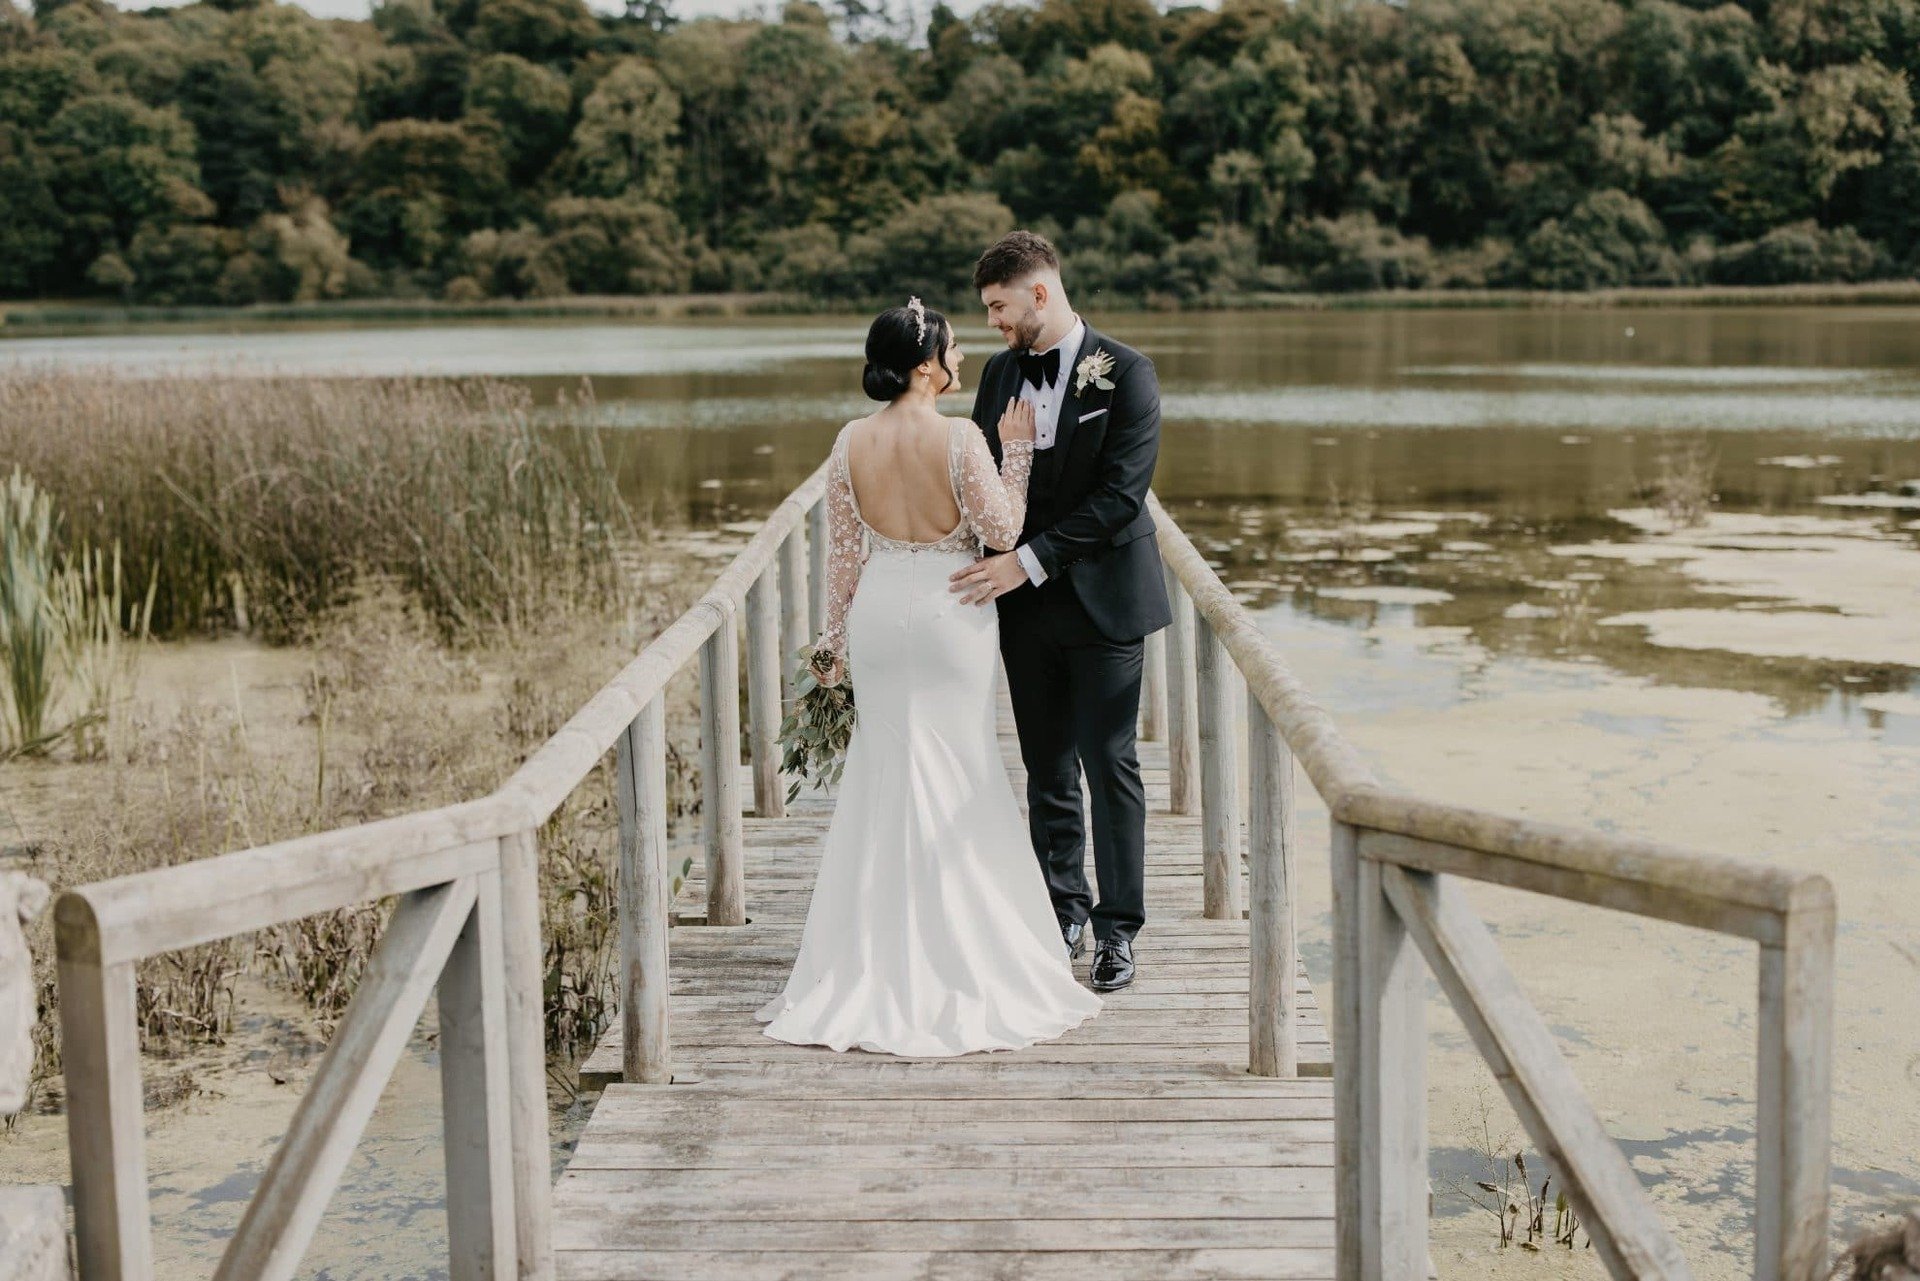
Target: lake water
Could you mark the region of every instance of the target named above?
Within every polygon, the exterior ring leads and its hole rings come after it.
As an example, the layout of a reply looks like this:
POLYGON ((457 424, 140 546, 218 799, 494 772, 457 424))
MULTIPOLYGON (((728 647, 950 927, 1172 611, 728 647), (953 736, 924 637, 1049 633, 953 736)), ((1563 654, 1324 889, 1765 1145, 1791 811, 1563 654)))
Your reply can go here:
MULTIPOLYGON (((1920 1188, 1920 986, 1920 504, 1920 426, 1920 316, 1897 308, 1279 313, 1089 317, 1155 358, 1164 390, 1165 436, 1155 488, 1385 778, 1436 797, 1826 872, 1841 896, 1834 1116, 1837 1218, 1851 1230, 1920 1188), (1663 470, 1718 497, 1705 524, 1678 528, 1657 509, 1663 470)), ((62 361, 138 373, 199 370, 507 376, 527 380, 549 418, 602 426, 629 495, 668 522, 716 530, 763 513, 818 464, 839 424, 869 407, 857 391, 862 322, 812 319, 166 331, 0 341, 0 363, 62 361)), ((1744 1276, 1750 1231, 1754 970, 1751 949, 1695 932, 1510 894, 1475 892, 1511 961, 1705 1277, 1744 1276)), ((1437 1258, 1444 1275, 1600 1275, 1591 1254, 1494 1257, 1492 1219, 1465 1199, 1486 1151, 1521 1142, 1496 1090, 1436 993, 1431 1063, 1437 1258)), ((1302 947, 1317 982, 1327 977, 1324 814, 1303 803, 1302 947)), ((999 340, 968 314, 960 327, 974 374, 999 340)))

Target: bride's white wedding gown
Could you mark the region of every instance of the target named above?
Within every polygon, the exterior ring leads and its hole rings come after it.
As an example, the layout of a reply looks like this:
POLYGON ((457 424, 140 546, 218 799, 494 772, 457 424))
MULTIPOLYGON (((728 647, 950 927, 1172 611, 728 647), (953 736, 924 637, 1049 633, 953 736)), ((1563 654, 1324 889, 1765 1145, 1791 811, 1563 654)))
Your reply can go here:
POLYGON ((1099 1011, 1101 1000, 1076 981, 999 749, 996 729, 997 609, 963 603, 949 589, 949 575, 977 559, 981 545, 1010 548, 1021 533, 1032 444, 1010 442, 997 473, 984 438, 972 423, 957 419, 949 430, 949 475, 962 518, 950 535, 931 543, 900 542, 866 527, 854 495, 847 455, 850 426, 838 436, 830 459, 828 615, 822 646, 844 656, 858 712, 797 958, 783 992, 758 1011, 767 1035, 784 1042, 928 1057, 1021 1047, 1062 1034, 1099 1011))

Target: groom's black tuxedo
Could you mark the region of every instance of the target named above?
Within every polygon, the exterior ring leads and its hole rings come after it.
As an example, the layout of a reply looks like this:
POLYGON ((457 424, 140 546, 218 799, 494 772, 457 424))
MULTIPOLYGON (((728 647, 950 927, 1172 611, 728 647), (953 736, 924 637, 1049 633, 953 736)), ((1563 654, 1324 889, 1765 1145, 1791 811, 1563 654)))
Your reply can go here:
MULTIPOLYGON (((1046 581, 1017 588, 999 599, 1001 643, 1025 766, 1031 835, 1061 924, 1090 922, 1097 939, 1132 939, 1144 921, 1145 800, 1135 746, 1145 636, 1171 620, 1151 514, 1144 507, 1158 454, 1160 418, 1158 383, 1147 357, 1088 328, 1078 351, 1064 352, 1058 376, 1066 382, 1053 446, 1036 452, 1021 543, 1038 559, 1046 581), (1085 835, 1079 774, 1083 766, 1088 782, 1100 900, 1094 907, 1084 875, 1085 835), (1112 358, 1111 390, 1075 385, 1081 361, 1102 351, 1112 358)), ((989 359, 980 377, 973 417, 999 459, 998 421, 1009 400, 1019 395, 1021 375, 1016 353, 1005 350, 989 359)))

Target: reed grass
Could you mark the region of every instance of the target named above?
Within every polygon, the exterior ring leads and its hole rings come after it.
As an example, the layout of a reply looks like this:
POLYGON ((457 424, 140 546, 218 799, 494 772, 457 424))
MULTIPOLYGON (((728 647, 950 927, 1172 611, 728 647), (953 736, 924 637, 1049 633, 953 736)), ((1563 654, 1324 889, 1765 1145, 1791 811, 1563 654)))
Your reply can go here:
POLYGON ((1644 492, 1675 528, 1694 528, 1705 524, 1712 507, 1719 500, 1715 488, 1718 456, 1702 440, 1686 440, 1663 450, 1656 460, 1656 474, 1644 492))
POLYGON ((0 455, 22 466, 51 496, 64 517, 55 533, 55 552, 118 546, 128 581, 153 583, 150 623, 157 636, 177 636, 233 626, 279 641, 298 638, 370 573, 400 581, 449 641, 514 628, 616 585, 615 548, 633 529, 595 433, 533 425, 531 396, 521 387, 491 380, 329 380, 281 377, 203 376, 132 379, 90 372, 26 369, 0 373, 0 455))
POLYGON ((0 659, 5 665, 5 682, 0 684, 0 711, 4 711, 8 733, 0 736, 0 746, 23 752, 43 751, 53 737, 48 730, 54 695, 55 656, 59 631, 51 588, 55 573, 52 500, 16 467, 0 489, 0 659))

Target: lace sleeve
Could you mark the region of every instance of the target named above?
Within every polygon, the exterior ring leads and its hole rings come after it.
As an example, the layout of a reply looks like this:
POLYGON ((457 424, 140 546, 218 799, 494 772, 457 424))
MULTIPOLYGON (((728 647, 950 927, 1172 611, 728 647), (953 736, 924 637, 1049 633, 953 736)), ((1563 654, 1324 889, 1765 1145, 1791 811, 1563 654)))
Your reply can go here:
POLYGON ((836 684, 847 675, 846 615, 860 579, 864 561, 863 537, 853 494, 844 431, 832 450, 825 499, 828 512, 828 549, 826 559, 826 626, 815 648, 833 654, 838 661, 828 684, 836 684))
POLYGON ((1032 441, 1010 441, 1003 444, 1003 461, 996 473, 986 439, 971 422, 957 423, 953 435, 954 493, 965 519, 984 545, 998 551, 1010 550, 1018 543, 1024 522, 1027 503, 1027 488, 1035 450, 1032 441))

